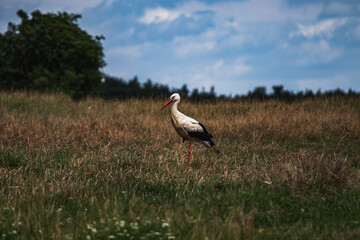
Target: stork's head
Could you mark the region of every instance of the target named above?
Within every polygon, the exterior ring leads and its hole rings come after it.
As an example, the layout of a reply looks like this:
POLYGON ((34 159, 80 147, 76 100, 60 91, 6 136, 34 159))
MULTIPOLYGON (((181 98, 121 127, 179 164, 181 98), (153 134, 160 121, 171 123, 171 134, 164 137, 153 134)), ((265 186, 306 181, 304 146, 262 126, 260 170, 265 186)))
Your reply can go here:
POLYGON ((177 93, 173 93, 170 97, 170 98, 172 101, 173 102, 180 101, 180 95, 177 93))
POLYGON ((171 103, 175 102, 180 101, 180 95, 177 93, 175 93, 171 95, 170 98, 164 105, 161 109, 161 110, 171 103))

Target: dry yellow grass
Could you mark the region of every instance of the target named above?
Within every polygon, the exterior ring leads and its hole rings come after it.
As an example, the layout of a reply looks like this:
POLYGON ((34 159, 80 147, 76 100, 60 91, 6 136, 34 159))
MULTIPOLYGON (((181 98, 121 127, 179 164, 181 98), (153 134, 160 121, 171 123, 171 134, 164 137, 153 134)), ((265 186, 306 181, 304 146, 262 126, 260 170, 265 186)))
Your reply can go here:
MULTIPOLYGON (((346 146, 347 141, 355 142, 360 140, 360 125, 359 100, 353 100, 353 105, 343 103, 344 100, 330 100, 313 100, 290 104, 274 101, 261 103, 237 102, 220 102, 216 104, 192 104, 185 102, 180 103, 180 110, 204 123, 213 134, 220 154, 208 150, 199 145, 194 145, 193 166, 200 170, 203 177, 215 174, 231 179, 250 178, 254 181, 260 179, 272 182, 274 178, 291 185, 314 180, 319 173, 333 179, 352 178, 358 171, 350 167, 346 146), (293 151, 283 151, 283 148, 290 147, 296 145, 293 151), (311 139, 318 139, 313 143, 314 149, 306 149, 308 145, 312 146, 311 139), (301 142, 306 142, 306 148, 301 147, 301 142), (322 147, 320 154, 315 150, 322 147), (314 171, 326 171, 322 173, 314 171)), ((186 145, 183 145, 173 129, 169 120, 169 111, 159 111, 163 101, 143 100, 109 101, 90 99, 76 103, 64 95, 44 95, 16 93, 17 103, 12 102, 13 94, 2 93, 2 101, 0 131, 1 149, 26 149, 31 151, 54 152, 60 151, 83 155, 102 155, 104 161, 124 152, 142 155, 148 168, 157 167, 168 168, 171 172, 176 173, 175 168, 182 164, 186 156, 186 145)), ((76 161, 82 161, 79 157, 76 161)))

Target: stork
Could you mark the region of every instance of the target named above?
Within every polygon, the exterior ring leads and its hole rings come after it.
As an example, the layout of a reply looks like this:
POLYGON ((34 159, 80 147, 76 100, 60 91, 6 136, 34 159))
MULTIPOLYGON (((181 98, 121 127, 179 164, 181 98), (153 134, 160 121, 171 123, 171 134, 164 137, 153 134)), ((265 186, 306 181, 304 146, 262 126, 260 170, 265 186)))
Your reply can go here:
POLYGON ((214 137, 206 130, 205 126, 196 120, 187 116, 179 111, 178 111, 177 107, 180 101, 180 95, 177 93, 175 93, 170 96, 170 99, 162 106, 161 110, 170 104, 173 103, 171 110, 171 121, 173 126, 178 134, 184 140, 182 142, 189 141, 188 160, 188 168, 189 166, 191 150, 191 142, 193 141, 198 142, 209 148, 215 146, 214 142, 210 139, 214 137))

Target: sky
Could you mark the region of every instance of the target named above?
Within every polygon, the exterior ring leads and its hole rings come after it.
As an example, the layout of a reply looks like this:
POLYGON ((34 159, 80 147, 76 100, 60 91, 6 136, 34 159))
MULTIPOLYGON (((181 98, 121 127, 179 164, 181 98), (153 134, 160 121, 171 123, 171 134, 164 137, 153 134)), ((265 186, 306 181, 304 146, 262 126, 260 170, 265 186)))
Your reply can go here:
POLYGON ((103 35, 106 39, 102 41, 107 66, 102 69, 104 73, 128 80, 137 75, 141 83, 149 80, 178 88, 185 84, 191 89, 196 88, 208 90, 214 85, 217 94, 233 95, 244 94, 258 86, 265 86, 270 93, 272 85, 282 85, 287 89, 295 92, 304 90, 323 91, 338 88, 345 90, 352 89, 360 92, 360 0, 254 0, 232 1, 139 0, 11 0, 0 0, 0 32, 6 32, 8 22, 20 23, 15 11, 22 9, 29 13, 37 9, 43 12, 56 12, 63 11, 82 14, 79 26, 92 35, 103 35))

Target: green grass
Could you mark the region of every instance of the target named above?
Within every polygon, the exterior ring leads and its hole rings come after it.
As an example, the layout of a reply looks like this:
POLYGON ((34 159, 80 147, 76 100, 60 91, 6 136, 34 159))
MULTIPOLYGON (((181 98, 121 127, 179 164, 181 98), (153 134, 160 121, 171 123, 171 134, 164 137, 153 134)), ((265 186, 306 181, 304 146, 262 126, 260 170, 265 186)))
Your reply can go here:
POLYGON ((0 93, 2 123, 0 127, 0 192, 0 239, 360 239, 360 193, 359 182, 360 131, 359 126, 360 100, 333 100, 337 103, 312 101, 289 105, 276 102, 264 103, 220 103, 213 105, 194 105, 184 102, 184 109, 190 109, 186 113, 204 122, 215 137, 216 149, 206 149, 197 144, 193 144, 193 155, 188 170, 186 157, 188 144, 181 144, 169 122, 168 112, 158 112, 163 102, 145 101, 106 102, 96 99, 89 99, 76 104, 63 95, 33 95, 0 93), (315 111, 319 116, 306 115, 315 111))

